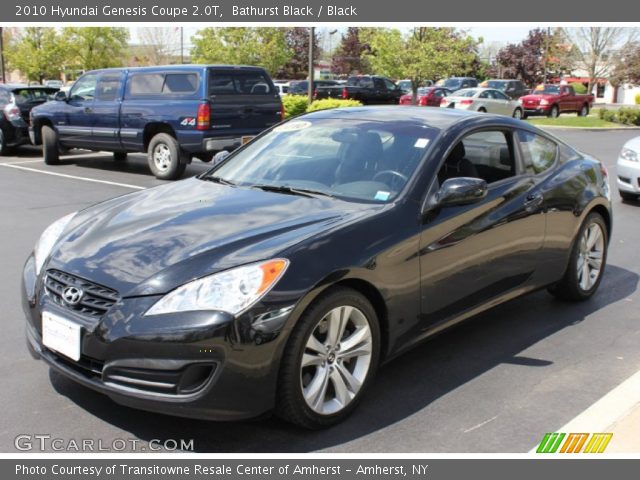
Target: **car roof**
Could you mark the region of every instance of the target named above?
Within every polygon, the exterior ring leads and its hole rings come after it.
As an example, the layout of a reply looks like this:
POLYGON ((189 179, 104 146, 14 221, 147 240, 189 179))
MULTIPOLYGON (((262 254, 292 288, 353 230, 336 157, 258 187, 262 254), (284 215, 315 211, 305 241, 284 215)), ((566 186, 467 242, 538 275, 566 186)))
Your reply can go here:
MULTIPOLYGON (((364 106, 362 107, 355 107, 326 110, 321 110, 304 115, 305 118, 324 119, 341 119, 366 120, 383 123, 404 122, 444 130, 457 123, 472 118, 480 121, 495 118, 499 120, 501 124, 511 124, 518 121, 502 115, 481 114, 464 110, 434 107, 402 106, 364 106)), ((525 122, 518 122, 517 126, 531 130, 525 122)))
POLYGON ((247 65, 212 64, 175 64, 171 65, 138 67, 126 67, 102 69, 95 70, 84 72, 86 73, 121 72, 119 71, 139 72, 143 72, 147 71, 152 72, 172 70, 178 71, 210 69, 231 70, 235 70, 258 71, 263 72, 265 71, 263 67, 247 65))
POLYGON ((0 87, 10 90, 19 89, 52 89, 57 88, 44 85, 33 85, 13 83, 9 83, 7 84, 0 84, 0 87))

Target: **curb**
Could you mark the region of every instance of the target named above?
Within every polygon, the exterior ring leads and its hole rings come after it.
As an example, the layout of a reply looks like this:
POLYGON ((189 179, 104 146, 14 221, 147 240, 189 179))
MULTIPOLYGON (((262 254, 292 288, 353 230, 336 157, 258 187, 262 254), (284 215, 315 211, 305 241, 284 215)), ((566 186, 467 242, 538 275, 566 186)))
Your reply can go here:
POLYGON ((589 127, 567 126, 545 125, 531 124, 530 125, 543 129, 561 129, 584 130, 607 131, 631 131, 640 130, 640 126, 616 127, 589 127))

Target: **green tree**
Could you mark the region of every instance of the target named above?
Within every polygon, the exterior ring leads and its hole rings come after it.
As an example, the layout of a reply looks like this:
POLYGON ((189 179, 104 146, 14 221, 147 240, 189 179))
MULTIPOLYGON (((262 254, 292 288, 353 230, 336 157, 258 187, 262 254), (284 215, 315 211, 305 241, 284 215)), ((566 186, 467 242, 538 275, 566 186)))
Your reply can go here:
POLYGON ((293 58, 293 53, 287 44, 286 37, 286 29, 282 28, 262 27, 223 27, 219 28, 206 28, 197 32, 193 40, 193 47, 191 51, 192 60, 196 63, 223 63, 235 65, 242 64, 263 66, 272 75, 276 74, 280 68, 293 58))
POLYGON ((64 48, 55 28, 47 27, 26 27, 26 28, 18 30, 8 46, 6 53, 6 59, 9 69, 19 70, 28 80, 41 82, 48 78, 59 78, 62 69, 64 48))
POLYGON ((398 79, 408 79, 412 80, 413 101, 416 102, 418 87, 427 80, 434 80, 454 75, 464 75, 477 69, 477 42, 465 33, 457 31, 453 28, 415 27, 405 34, 396 29, 361 28, 360 36, 368 45, 370 50, 364 52, 363 56, 370 63, 372 70, 379 74, 398 79))
POLYGON ((67 27, 62 30, 62 36, 66 45, 67 57, 67 66, 73 69, 82 70, 93 70, 103 68, 116 67, 124 65, 128 48, 129 31, 125 28, 99 27, 67 27))

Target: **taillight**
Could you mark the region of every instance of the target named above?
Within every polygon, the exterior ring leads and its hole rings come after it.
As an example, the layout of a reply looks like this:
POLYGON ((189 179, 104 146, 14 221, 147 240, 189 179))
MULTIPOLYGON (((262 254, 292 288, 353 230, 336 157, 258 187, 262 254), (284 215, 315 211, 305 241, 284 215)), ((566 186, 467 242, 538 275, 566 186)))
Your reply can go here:
POLYGON ((283 104, 281 102, 280 108, 280 112, 281 120, 284 120, 285 118, 285 109, 283 104))
POLYGON ((315 89, 313 94, 313 98, 316 99, 318 94, 318 93, 317 89, 315 89))
POLYGON ((348 97, 348 92, 346 87, 343 87, 341 96, 342 96, 343 99, 347 99, 348 97))
POLYGON ((11 103, 6 105, 3 111, 4 114, 7 119, 7 120, 11 121, 13 120, 17 120, 21 118, 21 113, 18 107, 14 104, 11 103))
POLYGON ((464 99, 459 102, 462 105, 469 105, 473 103, 473 100, 471 99, 464 99))
POLYGON ((209 103, 203 103, 198 106, 196 128, 198 130, 208 130, 210 127, 211 109, 209 103))

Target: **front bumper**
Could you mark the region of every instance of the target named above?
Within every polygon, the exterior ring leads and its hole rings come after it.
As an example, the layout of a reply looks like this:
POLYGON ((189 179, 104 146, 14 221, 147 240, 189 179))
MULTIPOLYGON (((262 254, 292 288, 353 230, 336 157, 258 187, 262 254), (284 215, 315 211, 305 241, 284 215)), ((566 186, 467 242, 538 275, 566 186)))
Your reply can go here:
POLYGON ((617 185, 618 189, 629 193, 640 194, 640 162, 635 162, 623 159, 624 158, 618 158, 617 163, 617 185))
POLYGON ((22 287, 23 309, 27 317, 26 338, 32 356, 41 359, 57 372, 76 382, 107 395, 117 403, 144 410, 186 417, 216 420, 231 420, 256 417, 272 409, 274 405, 279 358, 284 344, 282 330, 292 308, 244 314, 237 318, 222 312, 187 312, 182 314, 146 317, 142 315, 160 296, 121 299, 101 318, 89 318, 58 303, 43 288, 43 275, 36 277, 31 256, 24 267, 22 287), (47 311, 81 325, 81 360, 74 361, 44 346, 42 342, 42 311, 47 311))
POLYGON ((550 109, 550 105, 540 105, 536 107, 531 107, 522 105, 523 109, 525 115, 530 116, 545 116, 549 114, 550 109))

